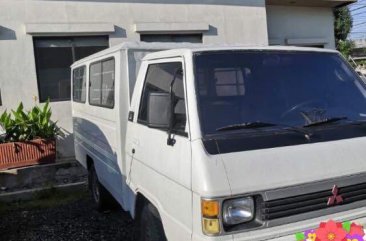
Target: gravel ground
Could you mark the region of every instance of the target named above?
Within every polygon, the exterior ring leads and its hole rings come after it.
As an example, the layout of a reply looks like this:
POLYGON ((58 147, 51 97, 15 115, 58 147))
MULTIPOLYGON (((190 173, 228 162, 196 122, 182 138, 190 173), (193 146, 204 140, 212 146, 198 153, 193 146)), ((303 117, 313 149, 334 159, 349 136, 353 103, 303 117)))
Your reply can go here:
POLYGON ((85 197, 52 207, 44 207, 28 208, 20 207, 17 209, 7 210, 0 213, 0 241, 63 241, 104 240, 133 241, 132 236, 134 226, 132 221, 128 214, 120 210, 116 210, 100 213, 94 210, 92 201, 87 195, 85 197))

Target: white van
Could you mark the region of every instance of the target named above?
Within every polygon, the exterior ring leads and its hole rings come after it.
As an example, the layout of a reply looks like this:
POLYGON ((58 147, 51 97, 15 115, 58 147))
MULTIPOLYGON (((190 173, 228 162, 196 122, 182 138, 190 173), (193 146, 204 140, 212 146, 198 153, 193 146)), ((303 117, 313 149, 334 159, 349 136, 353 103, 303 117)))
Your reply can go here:
POLYGON ((295 240, 295 233, 317 227, 322 220, 347 220, 366 225, 366 88, 359 76, 336 51, 307 48, 283 47, 188 47, 176 49, 180 45, 126 43, 103 51, 72 64, 73 92, 73 112, 76 158, 89 171, 91 191, 99 209, 105 208, 111 195, 137 221, 136 240, 146 241, 261 240, 295 240))

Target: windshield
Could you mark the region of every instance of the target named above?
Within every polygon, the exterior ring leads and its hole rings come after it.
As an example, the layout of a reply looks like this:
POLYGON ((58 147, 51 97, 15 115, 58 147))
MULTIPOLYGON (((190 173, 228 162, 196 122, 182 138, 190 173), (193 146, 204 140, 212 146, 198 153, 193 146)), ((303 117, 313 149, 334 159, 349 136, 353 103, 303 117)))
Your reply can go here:
MULTIPOLYGON (((234 125, 248 126, 248 123, 273 123, 284 126, 311 126, 311 124, 334 118, 360 121, 366 119, 366 92, 364 84, 342 57, 336 53, 291 51, 218 51, 214 52, 200 52, 194 56, 196 85, 202 132, 206 134, 217 133, 229 126, 234 125)), ((248 129, 242 129, 239 131, 248 131, 248 129)))

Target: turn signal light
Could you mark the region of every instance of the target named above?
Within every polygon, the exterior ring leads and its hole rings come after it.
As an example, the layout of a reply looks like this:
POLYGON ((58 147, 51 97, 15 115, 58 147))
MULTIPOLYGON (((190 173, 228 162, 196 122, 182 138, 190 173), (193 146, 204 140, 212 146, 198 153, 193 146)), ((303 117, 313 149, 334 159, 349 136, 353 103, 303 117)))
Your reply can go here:
POLYGON ((219 204, 217 201, 209 200, 202 200, 202 216, 206 218, 217 218, 219 215, 219 204))

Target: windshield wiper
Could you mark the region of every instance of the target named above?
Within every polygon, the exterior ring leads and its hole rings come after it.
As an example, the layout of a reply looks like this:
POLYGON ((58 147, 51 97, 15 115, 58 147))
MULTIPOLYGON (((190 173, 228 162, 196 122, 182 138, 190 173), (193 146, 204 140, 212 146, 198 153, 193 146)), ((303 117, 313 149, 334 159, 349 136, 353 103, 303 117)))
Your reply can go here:
POLYGON ((337 122, 342 120, 346 120, 349 118, 345 117, 332 117, 330 118, 326 118, 322 120, 316 121, 303 126, 304 127, 306 128, 307 127, 319 126, 328 124, 337 122))
POLYGON ((240 129, 252 129, 269 127, 276 126, 276 124, 263 122, 257 121, 255 122, 250 122, 237 124, 229 125, 216 129, 216 131, 237 130, 240 129))
POLYGON ((304 136, 307 140, 311 140, 310 139, 313 134, 314 133, 309 132, 301 127, 297 127, 281 124, 270 123, 258 121, 254 122, 250 122, 238 124, 235 124, 226 126, 216 129, 218 131, 234 130, 243 129, 256 129, 269 127, 273 127, 275 126, 284 128, 284 130, 288 130, 304 135, 304 136))

